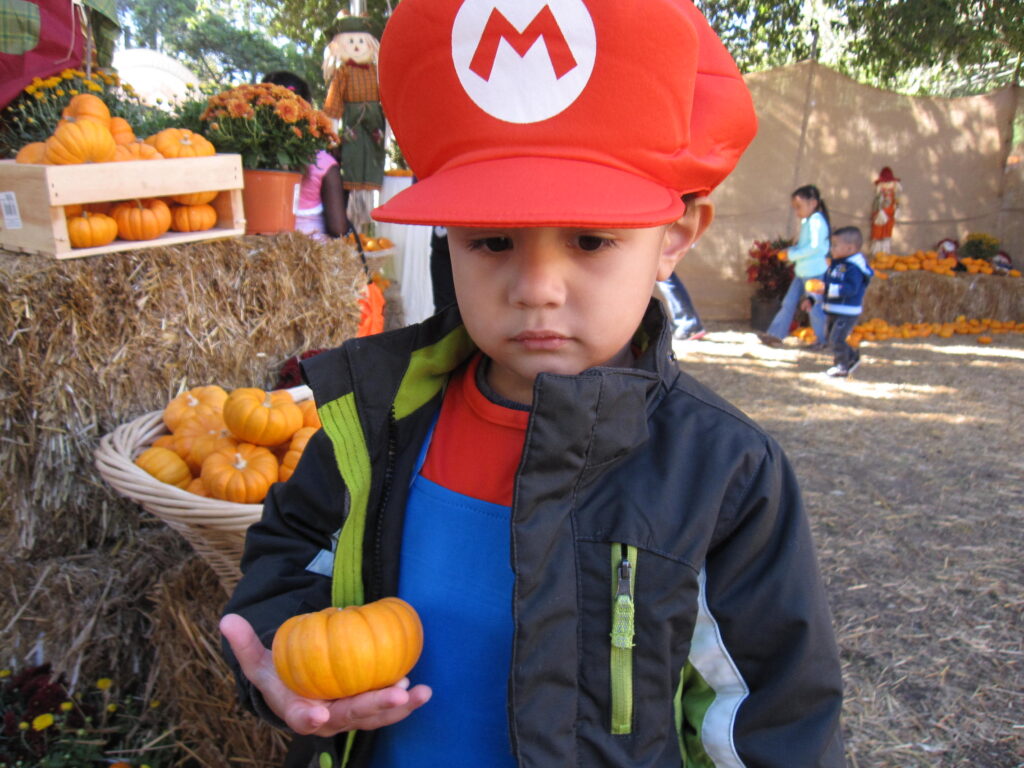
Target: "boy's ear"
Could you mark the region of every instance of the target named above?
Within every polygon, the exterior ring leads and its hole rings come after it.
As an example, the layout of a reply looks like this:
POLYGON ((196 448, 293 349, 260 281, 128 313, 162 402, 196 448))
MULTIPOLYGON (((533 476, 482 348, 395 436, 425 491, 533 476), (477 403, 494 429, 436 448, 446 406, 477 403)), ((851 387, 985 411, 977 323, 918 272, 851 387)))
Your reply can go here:
POLYGON ((715 206, 708 197, 702 196, 687 201, 685 214, 678 220, 670 224, 665 233, 657 277, 658 281, 667 279, 677 264, 691 247, 695 244, 714 219, 715 206))

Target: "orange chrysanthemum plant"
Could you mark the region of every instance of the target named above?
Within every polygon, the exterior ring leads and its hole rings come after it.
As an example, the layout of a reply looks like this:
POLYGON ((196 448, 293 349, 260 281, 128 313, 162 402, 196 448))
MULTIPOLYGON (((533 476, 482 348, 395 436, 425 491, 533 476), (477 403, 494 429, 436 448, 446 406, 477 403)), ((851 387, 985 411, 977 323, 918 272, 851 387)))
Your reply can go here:
POLYGON ((204 133, 220 152, 241 154, 243 168, 302 171, 314 160, 317 151, 335 145, 338 139, 327 116, 290 90, 280 85, 263 83, 242 85, 211 97, 200 119, 208 126, 204 133))

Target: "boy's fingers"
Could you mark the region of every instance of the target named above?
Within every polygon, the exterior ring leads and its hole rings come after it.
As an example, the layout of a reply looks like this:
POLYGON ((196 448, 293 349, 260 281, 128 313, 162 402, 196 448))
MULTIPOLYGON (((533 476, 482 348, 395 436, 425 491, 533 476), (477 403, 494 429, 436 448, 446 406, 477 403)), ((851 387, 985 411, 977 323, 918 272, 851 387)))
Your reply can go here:
POLYGON ((419 685, 407 691, 397 686, 367 693, 331 703, 329 707, 331 716, 324 731, 370 730, 400 721, 429 700, 432 693, 431 689, 424 685, 419 685))
POLYGON ((269 652, 260 641, 248 621, 236 614, 227 614, 220 621, 220 631, 229 644, 242 670, 250 680, 260 673, 269 652))

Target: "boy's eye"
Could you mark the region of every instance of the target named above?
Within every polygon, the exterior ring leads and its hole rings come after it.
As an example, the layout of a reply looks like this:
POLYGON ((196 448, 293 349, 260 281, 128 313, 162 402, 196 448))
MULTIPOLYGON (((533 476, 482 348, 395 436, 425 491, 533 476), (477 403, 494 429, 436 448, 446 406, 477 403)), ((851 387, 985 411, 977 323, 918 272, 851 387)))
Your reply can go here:
POLYGON ((577 240, 577 245, 581 250, 590 252, 598 250, 611 242, 609 239, 595 235, 580 235, 577 240))
POLYGON ((512 241, 510 237, 495 236, 473 240, 469 244, 470 248, 474 250, 484 250, 491 253, 497 253, 508 250, 512 248, 512 241))

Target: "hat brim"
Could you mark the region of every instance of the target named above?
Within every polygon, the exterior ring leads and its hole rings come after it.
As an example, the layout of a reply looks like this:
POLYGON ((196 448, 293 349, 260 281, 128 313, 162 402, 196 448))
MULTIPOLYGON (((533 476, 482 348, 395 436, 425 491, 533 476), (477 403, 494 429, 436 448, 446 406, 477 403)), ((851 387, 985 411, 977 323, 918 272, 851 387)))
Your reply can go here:
POLYGON ((514 157, 480 161, 442 170, 402 191, 373 211, 373 218, 382 222, 411 224, 478 227, 494 226, 515 227, 553 226, 572 227, 598 226, 628 228, 655 226, 677 220, 686 210, 679 194, 657 183, 624 170, 586 161, 549 157, 514 157))

